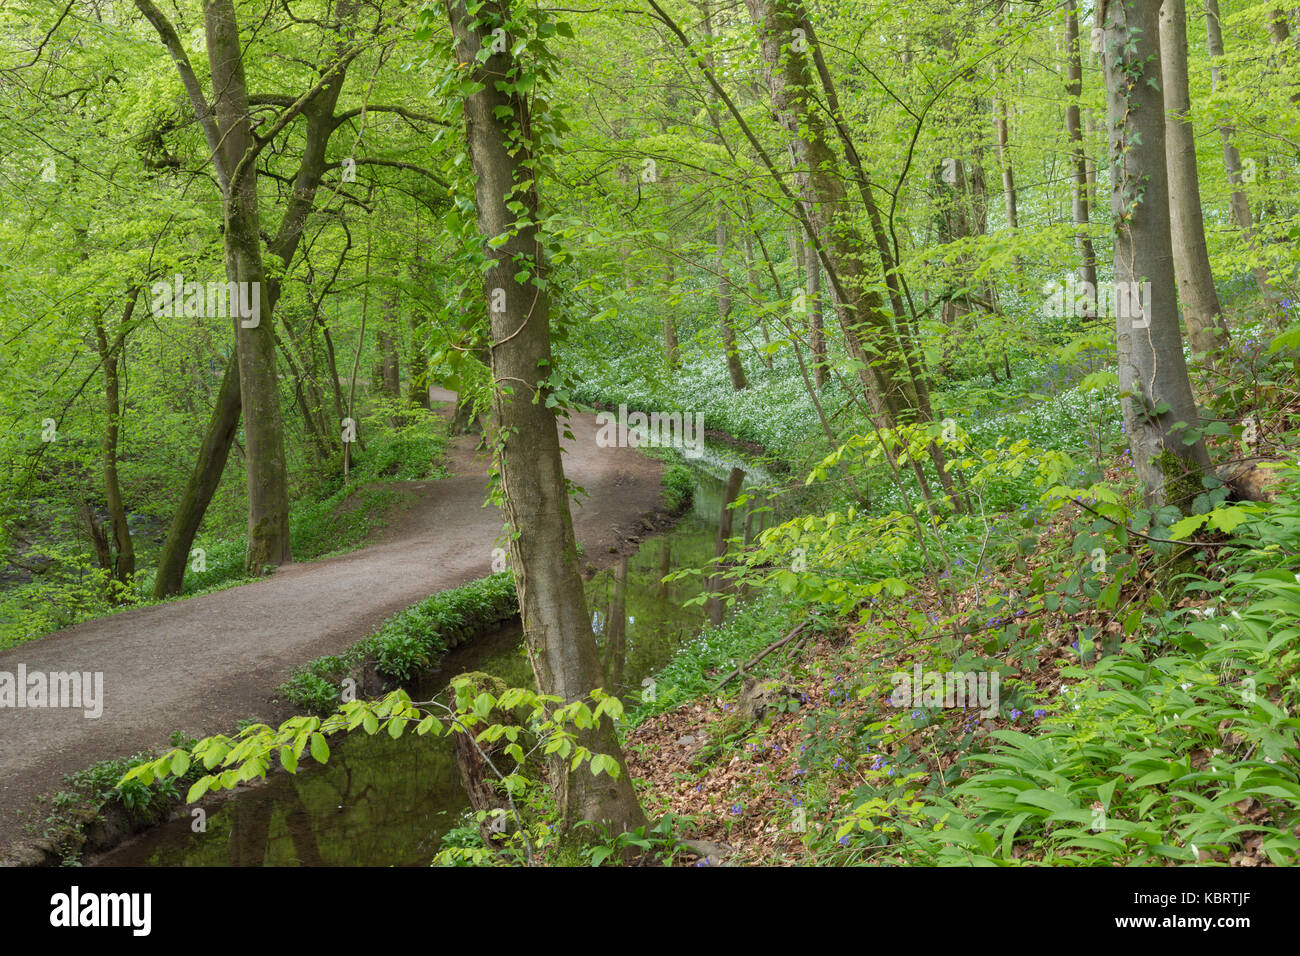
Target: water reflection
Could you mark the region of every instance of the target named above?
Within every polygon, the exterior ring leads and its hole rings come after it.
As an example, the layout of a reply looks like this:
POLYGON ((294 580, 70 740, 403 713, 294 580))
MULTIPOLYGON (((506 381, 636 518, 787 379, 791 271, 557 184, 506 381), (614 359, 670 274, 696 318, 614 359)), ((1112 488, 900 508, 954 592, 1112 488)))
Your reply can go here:
MULTIPOLYGON (((296 775, 274 772, 264 784, 242 791, 208 810, 206 833, 193 833, 189 814, 155 828, 96 861, 96 865, 251 866, 427 865, 467 806, 450 739, 407 736, 395 741, 382 734, 372 737, 356 735, 331 741, 332 755, 327 766, 307 765, 296 775)), ((667 583, 661 579, 675 568, 706 566, 710 559, 725 554, 727 541, 741 522, 746 540, 764 528, 769 512, 746 503, 742 518, 729 506, 741 496, 747 472, 732 467, 696 471, 695 505, 671 533, 652 540, 593 577, 585 586, 607 689, 630 703, 639 698, 642 678, 659 669, 706 621, 721 622, 725 610, 721 602, 682 606, 701 591, 698 576, 667 583)), ((476 669, 497 675, 513 686, 532 686, 532 672, 523 653, 520 629, 514 625, 481 637, 449 654, 438 671, 425 677, 411 693, 427 697, 439 692, 454 674, 476 669)))

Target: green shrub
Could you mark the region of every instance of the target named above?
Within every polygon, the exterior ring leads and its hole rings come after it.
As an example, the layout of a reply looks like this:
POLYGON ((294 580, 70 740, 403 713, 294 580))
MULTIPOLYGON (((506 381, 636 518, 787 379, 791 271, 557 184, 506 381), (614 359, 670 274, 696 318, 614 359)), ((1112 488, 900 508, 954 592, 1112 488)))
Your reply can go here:
POLYGON ((690 468, 680 464, 674 464, 667 468, 663 477, 664 497, 666 506, 671 513, 684 512, 694 502, 695 480, 690 468))
POLYGON ((278 690, 288 701, 314 712, 331 712, 340 701, 339 682, 369 664, 383 677, 401 683, 436 665, 441 656, 461 642, 518 614, 517 598, 511 574, 501 572, 434 595, 393 615, 374 633, 339 655, 324 656, 296 670, 278 690))

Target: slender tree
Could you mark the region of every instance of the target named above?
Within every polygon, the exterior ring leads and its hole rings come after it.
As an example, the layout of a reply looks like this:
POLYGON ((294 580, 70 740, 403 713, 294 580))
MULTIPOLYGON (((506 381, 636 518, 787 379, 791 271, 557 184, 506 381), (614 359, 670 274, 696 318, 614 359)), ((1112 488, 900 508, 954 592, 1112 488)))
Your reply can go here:
POLYGON ((1085 151, 1079 101, 1082 91, 1082 61, 1076 0, 1066 0, 1067 86, 1066 127, 1071 146, 1071 163, 1073 171, 1072 214, 1075 227, 1075 241, 1080 261, 1079 278, 1085 289, 1096 290, 1098 281, 1095 250, 1090 233, 1090 198, 1092 190, 1089 163, 1085 151))
POLYGON ((1193 353, 1214 357, 1225 343, 1227 332, 1209 261, 1202 211, 1188 79, 1185 0, 1163 0, 1160 13, 1161 84, 1166 112, 1166 154, 1174 264, 1183 316, 1193 353))
MULTIPOLYGON (((1243 174, 1240 156, 1233 142, 1235 129, 1231 123, 1222 120, 1219 124, 1227 176, 1232 189, 1230 203, 1231 215, 1249 246, 1256 245, 1256 233, 1249 201, 1243 189, 1243 174)), ((1218 0, 1206 0, 1207 49, 1211 58, 1212 90, 1218 91, 1223 81, 1223 72, 1220 63, 1224 52, 1218 0)), ((1252 265, 1252 272, 1258 288, 1266 302, 1275 302, 1279 297, 1269 281, 1267 268, 1261 264, 1252 265)))

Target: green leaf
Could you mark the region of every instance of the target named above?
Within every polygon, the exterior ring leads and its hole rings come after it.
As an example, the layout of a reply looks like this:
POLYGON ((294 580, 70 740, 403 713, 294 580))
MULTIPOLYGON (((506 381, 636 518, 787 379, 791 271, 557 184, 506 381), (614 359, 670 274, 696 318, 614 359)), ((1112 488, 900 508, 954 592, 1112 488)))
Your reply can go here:
POLYGON ((323 764, 328 761, 330 754, 330 750, 327 742, 325 738, 320 732, 311 734, 310 749, 312 758, 317 762, 323 764))

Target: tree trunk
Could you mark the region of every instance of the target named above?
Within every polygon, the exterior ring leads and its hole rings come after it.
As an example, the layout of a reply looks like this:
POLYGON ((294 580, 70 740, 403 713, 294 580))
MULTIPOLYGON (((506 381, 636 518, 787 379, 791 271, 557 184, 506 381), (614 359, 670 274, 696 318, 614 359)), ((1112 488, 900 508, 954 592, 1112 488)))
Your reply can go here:
MULTIPOLYGON (((733 467, 729 474, 722 501, 717 532, 715 538, 715 558, 720 562, 724 559, 729 549, 728 541, 732 536, 735 510, 730 506, 738 497, 742 489, 745 473, 742 469, 733 467)), ((721 597, 711 597, 708 601, 711 624, 716 627, 722 624, 725 614, 725 605, 721 597)), ((710 591, 720 593, 725 587, 725 578, 720 574, 714 574, 710 581, 710 591)))
POLYGON ((618 693, 623 685, 627 650, 626 641, 627 628, 626 595, 628 560, 627 555, 621 555, 613 569, 611 595, 608 607, 606 630, 606 686, 610 693, 618 693))
POLYGON ((1009 123, 1006 99, 998 99, 995 121, 998 159, 1001 170, 1004 193, 1005 209, 1009 227, 1013 230, 1018 229, 1017 197, 1013 169, 1009 152, 1009 123))
MULTIPOLYGON (((222 474, 241 412, 241 375, 232 378, 229 366, 199 453, 203 456, 195 464, 164 544, 154 591, 155 598, 179 593, 193 538, 222 474)), ((349 20, 356 11, 356 0, 337 0, 335 41, 329 66, 334 71, 301 110, 307 122, 302 159, 278 231, 267 247, 288 267, 297 249, 324 170, 327 144, 337 126, 332 115, 346 77, 346 64, 340 65, 351 32, 349 20)), ((235 151, 214 108, 208 104, 174 28, 151 0, 135 0, 136 5, 153 25, 173 59, 203 133, 224 199, 229 208, 231 178, 242 152, 235 151)), ((238 27, 230 0, 213 0, 205 10, 210 56, 214 50, 211 20, 222 21, 223 68, 212 76, 226 75, 239 82, 238 92, 228 84, 213 83, 217 96, 227 107, 226 122, 241 120, 246 137, 248 120, 246 88, 243 84, 242 63, 230 61, 226 54, 239 55, 238 27), (226 98, 238 94, 243 100, 242 111, 226 98)), ((279 279, 271 279, 265 286, 259 324, 268 339, 273 339, 271 313, 279 297, 279 279)), ((260 347, 270 356, 270 375, 275 383, 274 344, 263 342, 260 347)), ((287 554, 287 494, 284 499, 283 553, 287 554)), ((227 235, 227 279, 240 280, 233 270, 227 235)), ((273 413, 278 421, 280 414, 277 387, 273 413)), ((283 466, 283 433, 280 429, 279 459, 283 466)), ((332 346, 326 328, 325 336, 333 368, 332 346)), ((260 255, 259 237, 254 229, 254 247, 260 255)), ((253 208, 256 212, 256 183, 252 187, 253 208)), ((250 496, 250 527, 255 524, 250 496)), ((338 382, 336 373, 332 381, 337 398, 338 382)), ((240 330, 236 321, 237 343, 240 330)))
POLYGON ((1206 355, 1213 361, 1226 342, 1226 331, 1209 261, 1203 222, 1188 80, 1185 0, 1163 0, 1160 15, 1161 84, 1166 112, 1166 149, 1172 241, 1175 271, 1184 320, 1193 354, 1206 355))
POLYGON ((745 0, 751 17, 759 30, 767 80, 777 117, 791 138, 798 161, 806 171, 807 183, 814 199, 810 224, 817 236, 818 255, 823 259, 834 295, 836 311, 850 355, 857 360, 859 378, 878 415, 890 426, 914 411, 898 374, 899 352, 896 331, 883 309, 880 294, 870 288, 864 264, 865 245, 853 221, 853 214, 819 115, 811 106, 812 73, 806 52, 796 50, 790 40, 803 15, 794 0, 745 0))
MULTIPOLYGON (((1240 157, 1232 141, 1236 130, 1231 124, 1225 122, 1218 124, 1222 139, 1226 173, 1232 188, 1230 207, 1233 218, 1247 242, 1253 249, 1256 245, 1255 232, 1249 201, 1242 187, 1243 181, 1240 157)), ((1207 47, 1211 60, 1212 89, 1217 91, 1222 79, 1222 72, 1218 62, 1224 55, 1218 0, 1206 0, 1207 47)), ((1252 266, 1252 272, 1261 295, 1267 304, 1276 303, 1280 298, 1269 282, 1267 267, 1261 265, 1252 266)))
POLYGON ((730 317, 732 309, 731 285, 726 262, 726 253, 728 242, 727 212, 724 206, 719 205, 715 234, 718 277, 718 292, 717 307, 728 369, 733 389, 739 391, 748 387, 747 379, 739 356, 735 331, 730 317))
MULTIPOLYGON (((729 375, 734 390, 739 391, 749 387, 737 348, 736 333, 730 318, 732 307, 731 285, 726 260, 728 241, 728 222, 727 207, 718 201, 715 233, 718 285, 717 308, 729 375)), ((703 0, 700 5, 702 16, 702 27, 708 44, 705 51, 705 63, 711 71, 714 67, 712 13, 710 0, 703 0)), ((710 89, 706 102, 708 116, 715 135, 721 145, 726 146, 721 127, 719 106, 716 93, 710 89)))
POLYGON ((815 249, 811 244, 806 244, 804 248, 806 257, 805 268, 805 296, 809 319, 814 382, 817 389, 824 389, 828 379, 827 357, 820 290, 821 268, 815 249))
POLYGON ((240 371, 241 402, 244 418, 248 512, 245 570, 251 574, 290 561, 287 476, 271 304, 262 260, 256 167, 241 46, 233 0, 207 0, 205 23, 213 88, 216 93, 215 112, 226 168, 231 171, 231 183, 225 199, 225 251, 228 273, 260 298, 258 323, 250 327, 238 317, 233 320, 240 371))
POLYGON ((159 556, 153 594, 155 600, 180 594, 193 542, 207 508, 219 484, 239 424, 241 405, 237 358, 232 355, 228 361, 211 415, 193 468, 175 510, 159 556))
POLYGON ((1285 42, 1289 37, 1289 26, 1285 12, 1282 8, 1274 8, 1271 13, 1268 28, 1273 43, 1278 44, 1285 42))
POLYGON ((1096 253, 1089 233, 1091 185, 1082 129, 1079 102, 1082 89, 1082 65, 1076 0, 1066 0, 1067 72, 1067 94, 1069 98, 1066 113, 1067 132, 1070 141, 1074 181, 1072 200, 1073 220, 1076 228, 1075 241, 1080 260, 1079 279, 1085 289, 1097 290, 1096 253))
MULTIPOLYGON (((674 317, 672 312, 671 297, 667 297, 664 306, 663 329, 666 361, 670 369, 677 369, 680 364, 680 352, 674 317)), ((665 282, 668 289, 672 289, 674 282, 674 270, 670 250, 665 262, 665 282)))
POLYGON ((398 312, 399 294, 395 289, 384 304, 377 334, 377 341, 380 363, 382 393, 394 400, 401 399, 400 368, 400 361, 398 349, 398 312))
POLYGON ((141 290, 137 286, 129 294, 115 339, 110 345, 102 317, 97 317, 95 325, 101 368, 104 376, 106 423, 102 452, 106 501, 113 533, 115 549, 111 568, 112 578, 123 584, 128 583, 135 570, 135 554, 126 516, 118 471, 118 446, 121 409, 118 369, 130 322, 141 290))
MULTIPOLYGON (((540 692, 569 701, 587 697, 601 680, 600 666, 580 574, 555 412, 545 399, 543 381, 554 373, 549 324, 549 298, 544 285, 545 265, 535 223, 540 219, 528 100, 513 91, 503 93, 494 81, 514 76, 518 68, 507 52, 491 53, 480 63, 479 56, 510 9, 506 0, 480 8, 472 21, 463 0, 448 0, 447 6, 459 68, 480 88, 464 95, 464 116, 470 159, 475 172, 478 225, 482 237, 510 236, 499 248, 484 250, 491 264, 484 277, 488 300, 505 306, 490 312, 494 411, 500 437, 498 464, 525 640, 540 692), (532 275, 522 282, 514 278, 524 266, 532 275)), ((552 761, 550 774, 562 833, 582 819, 606 825, 614 834, 646 824, 611 721, 603 718, 595 728, 575 731, 578 745, 615 758, 619 776, 593 775, 587 765, 570 772, 568 761, 552 761)), ((506 51, 515 42, 506 32, 506 51)))
POLYGON ((771 341, 766 312, 761 308, 762 290, 753 249, 752 230, 754 226, 752 218, 747 218, 743 235, 743 244, 746 266, 748 293, 752 304, 760 310, 759 324, 765 348, 760 359, 769 370, 773 367, 773 360, 770 348, 771 341))
MULTIPOLYGON (((1094 209, 1097 205, 1097 162, 1089 155, 1085 160, 1085 171, 1089 201, 1094 209)), ((1097 132, 1093 112, 1090 108, 1084 114, 1085 133, 1089 139, 1097 132)))
POLYGON ((1169 196, 1166 170, 1164 104, 1159 81, 1161 75, 1158 5, 1150 0, 1113 0, 1098 14, 1104 23, 1105 65, 1110 133, 1109 137, 1113 216, 1116 230, 1114 262, 1119 383, 1125 429, 1148 507, 1172 504, 1185 512, 1202 489, 1202 477, 1209 472, 1209 460, 1202 438, 1186 443, 1184 430, 1200 424, 1187 373, 1177 313, 1177 298, 1169 220, 1169 196), (1121 295, 1129 283, 1149 283, 1149 293, 1121 295))

